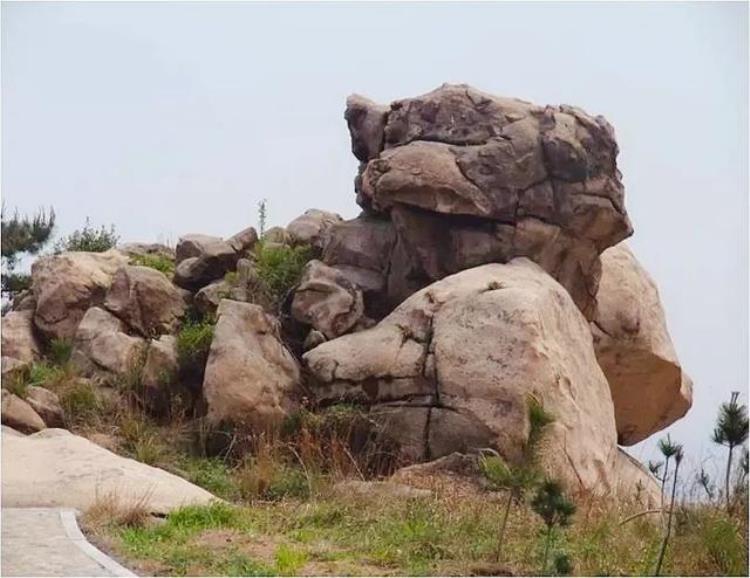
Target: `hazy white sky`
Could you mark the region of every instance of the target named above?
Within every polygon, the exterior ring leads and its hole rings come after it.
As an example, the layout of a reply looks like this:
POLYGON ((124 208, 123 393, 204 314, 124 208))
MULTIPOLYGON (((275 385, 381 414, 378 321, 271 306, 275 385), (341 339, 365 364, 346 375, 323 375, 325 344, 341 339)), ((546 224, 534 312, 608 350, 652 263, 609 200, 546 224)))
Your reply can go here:
MULTIPOLYGON (((694 463, 712 450, 709 435, 718 403, 734 389, 747 392, 748 172, 748 16, 746 3, 654 3, 302 4, 280 3, 2 3, 2 190, 6 205, 30 212, 42 205, 56 207, 60 233, 69 233, 90 216, 93 223, 114 223, 124 240, 173 240, 187 232, 229 235, 254 222, 257 200, 268 197, 272 224, 284 224, 311 206, 334 210, 349 218, 358 214, 352 183, 356 169, 343 116, 345 97, 354 91, 383 102, 427 92, 444 82, 466 82, 488 92, 527 99, 540 104, 573 104, 606 117, 616 128, 628 210, 636 230, 630 244, 659 284, 676 348, 695 383, 695 405, 687 417, 668 430, 685 444, 694 463)), ((632 450, 637 457, 652 455, 652 439, 632 450)))

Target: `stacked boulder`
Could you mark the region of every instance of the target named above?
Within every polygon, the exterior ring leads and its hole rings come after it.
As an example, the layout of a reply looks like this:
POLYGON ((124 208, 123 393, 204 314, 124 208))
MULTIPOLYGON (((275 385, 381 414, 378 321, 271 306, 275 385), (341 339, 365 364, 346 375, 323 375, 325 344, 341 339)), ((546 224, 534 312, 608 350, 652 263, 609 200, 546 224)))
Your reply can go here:
POLYGON ((616 159, 618 151, 612 127, 601 117, 593 117, 572 106, 540 107, 522 101, 491 96, 464 85, 445 85, 425 95, 380 106, 358 95, 348 98, 346 113, 354 154, 361 162, 355 185, 361 216, 330 226, 320 264, 312 265, 292 304, 295 317, 311 326, 311 349, 303 356, 321 404, 349 401, 367 406, 400 443, 406 461, 430 460, 452 453, 493 448, 509 461, 519 459, 529 434, 528 404, 532 397, 555 417, 543 455, 546 465, 573 488, 601 492, 654 487, 653 479, 617 446, 635 444, 681 418, 691 406, 692 385, 674 353, 656 287, 622 241, 632 234, 616 159), (357 287, 362 293, 364 314, 380 321, 368 330, 353 320, 359 313, 357 287))

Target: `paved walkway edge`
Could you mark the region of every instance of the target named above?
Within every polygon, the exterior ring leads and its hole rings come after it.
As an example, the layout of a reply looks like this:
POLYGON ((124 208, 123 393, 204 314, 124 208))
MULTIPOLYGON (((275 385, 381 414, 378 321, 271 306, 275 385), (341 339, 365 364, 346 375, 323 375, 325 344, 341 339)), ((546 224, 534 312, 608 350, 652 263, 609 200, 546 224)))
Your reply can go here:
POLYGON ((88 541, 81 531, 78 525, 76 515, 76 511, 72 509, 62 509, 60 513, 61 522, 68 537, 81 551, 94 561, 102 566, 114 576, 125 577, 134 577, 138 576, 124 567, 98 549, 88 541))

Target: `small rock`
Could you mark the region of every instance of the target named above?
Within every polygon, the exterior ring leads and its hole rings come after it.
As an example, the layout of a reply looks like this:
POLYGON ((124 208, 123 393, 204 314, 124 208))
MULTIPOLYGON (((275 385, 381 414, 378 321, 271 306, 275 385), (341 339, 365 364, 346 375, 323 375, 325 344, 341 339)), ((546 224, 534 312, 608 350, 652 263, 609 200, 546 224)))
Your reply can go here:
POLYGON ((64 413, 57 394, 45 388, 38 386, 29 386, 27 391, 26 400, 29 404, 43 420, 47 427, 54 428, 64 426, 64 413))
POLYGON ((33 329, 33 317, 34 313, 31 309, 23 311, 12 311, 3 316, 1 325, 2 343, 1 347, 3 357, 14 358, 26 364, 39 358, 40 350, 33 329))
POLYGON ((243 254, 250 250, 254 246, 258 239, 257 231, 253 227, 249 227, 230 237, 227 242, 237 254, 243 254))
POLYGON ((304 243, 322 249, 324 244, 324 238, 329 228, 334 224, 342 221, 341 216, 335 213, 314 209, 308 209, 305 213, 292 221, 287 225, 286 229, 294 243, 304 243))

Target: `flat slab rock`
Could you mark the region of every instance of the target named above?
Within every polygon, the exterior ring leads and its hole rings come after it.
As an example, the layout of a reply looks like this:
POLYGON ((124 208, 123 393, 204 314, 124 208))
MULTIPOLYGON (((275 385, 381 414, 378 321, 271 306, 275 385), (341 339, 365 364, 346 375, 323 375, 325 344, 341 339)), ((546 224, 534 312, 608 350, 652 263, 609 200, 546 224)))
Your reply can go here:
POLYGON ((184 505, 207 504, 216 499, 212 494, 171 473, 115 454, 82 437, 61 429, 50 429, 28 436, 13 434, 4 428, 2 438, 2 507, 54 507, 73 508, 84 511, 94 504, 98 498, 112 496, 126 504, 145 498, 151 514, 165 514, 184 505))

